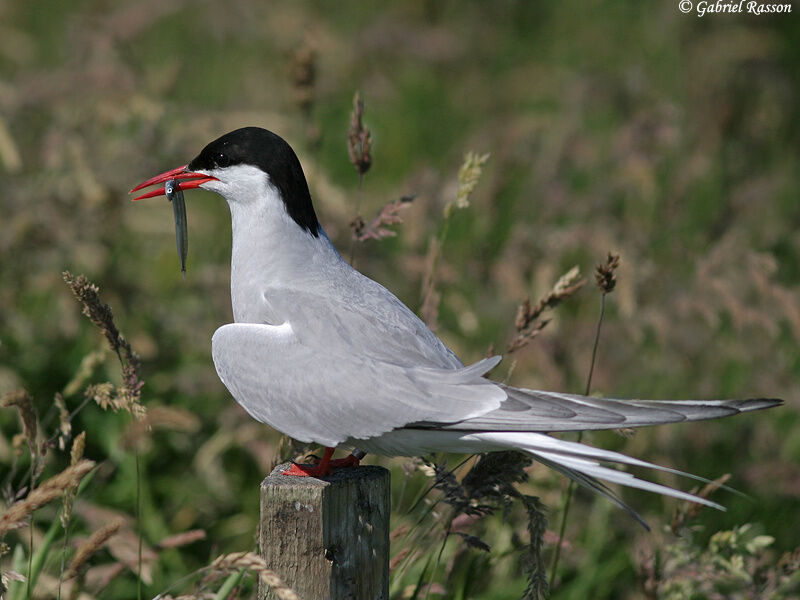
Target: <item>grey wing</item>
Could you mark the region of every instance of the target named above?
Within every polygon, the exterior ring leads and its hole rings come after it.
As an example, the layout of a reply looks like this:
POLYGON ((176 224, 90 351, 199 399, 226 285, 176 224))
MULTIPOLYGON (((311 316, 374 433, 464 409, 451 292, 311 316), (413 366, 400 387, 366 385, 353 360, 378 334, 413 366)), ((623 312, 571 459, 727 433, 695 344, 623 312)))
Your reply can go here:
POLYGON ((597 430, 647 426, 670 423, 720 418, 754 410, 764 409, 781 404, 781 400, 765 399, 725 400, 625 400, 597 398, 554 392, 516 388, 497 383, 508 395, 497 410, 458 423, 427 425, 445 429, 479 431, 529 431, 544 432, 597 430))
POLYGON ((454 369, 409 367, 360 355, 345 355, 329 353, 321 340, 316 344, 306 344, 295 332, 292 324, 272 325, 236 323, 223 326, 216 331, 212 340, 213 359, 220 378, 234 397, 253 417, 298 440, 335 446, 350 438, 366 439, 419 420, 450 422, 476 417, 497 408, 506 395, 502 389, 481 376, 499 362, 499 357, 483 360, 471 366, 454 369))
MULTIPOLYGON (((345 275, 354 280, 322 292, 277 288, 266 290, 263 299, 277 315, 290 322, 298 338, 310 346, 323 341, 328 352, 342 356, 349 356, 355 353, 378 360, 409 367, 423 366, 455 369, 463 367, 463 363, 410 309, 384 287, 351 269, 345 275)), ((333 277, 329 281, 339 281, 333 277)))

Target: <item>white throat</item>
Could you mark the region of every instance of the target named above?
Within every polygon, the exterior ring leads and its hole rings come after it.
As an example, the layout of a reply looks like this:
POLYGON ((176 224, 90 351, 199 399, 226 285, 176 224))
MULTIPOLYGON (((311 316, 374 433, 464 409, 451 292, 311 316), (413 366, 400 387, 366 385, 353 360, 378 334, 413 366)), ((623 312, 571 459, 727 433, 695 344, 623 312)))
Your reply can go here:
POLYGON ((254 166, 238 165, 212 173, 221 179, 202 185, 204 189, 217 192, 226 198, 231 213, 232 227, 231 294, 235 322, 266 323, 282 323, 281 315, 271 314, 268 300, 270 288, 309 288, 324 280, 326 268, 342 260, 321 228, 317 237, 300 226, 290 216, 279 190, 271 183, 267 174, 254 166))

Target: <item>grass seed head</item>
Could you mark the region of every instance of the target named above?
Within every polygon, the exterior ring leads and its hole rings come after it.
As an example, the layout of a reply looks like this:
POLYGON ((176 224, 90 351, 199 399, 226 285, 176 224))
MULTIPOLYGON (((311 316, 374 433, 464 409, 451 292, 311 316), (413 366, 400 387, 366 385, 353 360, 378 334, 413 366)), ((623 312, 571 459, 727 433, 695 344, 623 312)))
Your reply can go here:
POLYGON ((350 223, 353 241, 363 242, 370 239, 379 240, 389 237, 394 237, 398 234, 387 227, 404 222, 399 214, 399 210, 409 206, 416 197, 412 195, 402 197, 392 201, 383 206, 372 221, 368 225, 360 215, 357 215, 350 223))
POLYGON ((119 531, 123 524, 122 519, 116 519, 108 523, 96 531, 85 541, 77 549, 64 576, 64 579, 69 579, 78 575, 89 558, 105 545, 108 540, 119 531))
POLYGON ((479 156, 476 152, 469 151, 465 156, 458 173, 458 186, 455 199, 445 205, 444 212, 445 218, 449 218, 454 209, 462 209, 469 207, 469 199, 476 187, 482 175, 484 166, 491 155, 487 153, 479 156))
POLYGON ((68 270, 62 274, 64 280, 70 288, 76 298, 82 304, 82 311, 103 333, 112 349, 119 353, 121 349, 121 335, 113 320, 113 313, 111 307, 100 300, 99 295, 99 288, 83 275, 73 276, 68 270))
MULTIPOLYGON (((120 332, 114 323, 112 310, 110 306, 102 302, 99 296, 99 288, 88 280, 84 275, 75 276, 68 271, 64 271, 62 277, 82 306, 82 311, 103 333, 110 347, 116 354, 121 364, 123 384, 117 391, 115 400, 116 406, 115 410, 122 409, 131 412, 135 418, 141 419, 145 413, 145 408, 140 403, 141 389, 144 383, 140 378, 140 359, 129 343, 120 332)), ((112 406, 106 397, 107 407, 112 406)))
POLYGON ((578 291, 585 284, 585 280, 581 277, 579 269, 576 265, 561 276, 548 293, 538 300, 535 305, 531 304, 530 299, 525 299, 518 308, 515 320, 515 332, 506 349, 506 354, 513 353, 527 346, 533 338, 539 334, 551 320, 542 318, 543 313, 554 308, 578 291))
POLYGON ((351 161, 361 178, 370 168, 372 163, 371 150, 372 142, 371 131, 363 124, 363 116, 365 112, 365 106, 359 92, 356 92, 353 100, 353 109, 350 120, 350 125, 347 136, 348 153, 351 161))
MULTIPOLYGON (((73 502, 78 489, 78 482, 74 482, 64 490, 63 497, 63 510, 60 518, 63 529, 67 529, 71 518, 73 502)), ((70 462, 71 466, 77 465, 83 457, 85 447, 86 433, 82 432, 74 439, 71 450, 70 462)))
POLYGON ((619 266, 620 262, 620 256, 609 252, 605 262, 596 266, 595 271, 595 277, 598 287, 604 295, 611 293, 614 289, 616 285, 616 277, 615 272, 619 266))
POLYGON ((71 466, 76 465, 83 457, 85 447, 86 435, 86 431, 82 432, 74 439, 71 450, 71 466))
POLYGON ((295 104, 304 112, 310 112, 313 107, 314 99, 314 88, 316 80, 316 63, 317 55, 315 49, 309 45, 303 45, 292 52, 289 62, 289 75, 292 85, 292 94, 295 104))
POLYGON ((119 408, 117 401, 113 384, 106 382, 107 383, 93 384, 86 387, 85 394, 87 399, 91 399, 103 410, 110 410, 117 412, 119 408))
POLYGON ((529 541, 525 559, 528 582, 523 598, 525 600, 539 600, 549 597, 549 585, 547 579, 546 569, 542 552, 547 525, 547 509, 538 497, 520 494, 520 499, 525 507, 528 514, 528 523, 529 541))

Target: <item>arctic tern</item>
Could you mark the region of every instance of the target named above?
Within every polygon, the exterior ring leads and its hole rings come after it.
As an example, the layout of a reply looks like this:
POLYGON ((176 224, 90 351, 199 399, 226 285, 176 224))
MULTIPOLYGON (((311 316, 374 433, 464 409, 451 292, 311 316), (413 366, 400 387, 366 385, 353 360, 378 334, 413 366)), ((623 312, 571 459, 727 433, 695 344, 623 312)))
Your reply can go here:
MULTIPOLYGON (((221 326, 212 337, 212 353, 217 373, 229 391, 252 417, 302 442, 314 442, 327 448, 317 465, 295 465, 286 474, 324 476, 334 467, 359 464, 355 457, 335 461, 330 458, 338 445, 384 455, 416 456, 434 452, 476 453, 512 449, 529 453, 535 459, 629 510, 603 480, 721 508, 717 503, 605 466, 615 464, 650 468, 700 479, 694 476, 617 453, 552 437, 549 433, 626 428, 717 418, 780 405, 779 399, 716 400, 618 400, 512 387, 483 377, 502 359, 498 355, 467 366, 406 306, 386 288, 358 272, 340 256, 317 219, 301 164, 287 141, 263 128, 247 127, 230 132, 207 145, 193 161, 145 181, 131 191, 180 179, 180 189, 200 188, 223 195, 229 206, 232 222, 231 296, 234 323, 221 326)), ((165 195, 162 186, 135 199, 165 195)))

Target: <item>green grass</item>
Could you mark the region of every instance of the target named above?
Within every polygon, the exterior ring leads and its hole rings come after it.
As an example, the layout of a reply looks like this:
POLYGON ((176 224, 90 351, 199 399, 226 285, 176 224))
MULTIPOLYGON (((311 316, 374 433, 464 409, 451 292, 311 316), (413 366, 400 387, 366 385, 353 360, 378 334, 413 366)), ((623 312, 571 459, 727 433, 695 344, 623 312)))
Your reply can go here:
MULTIPOLYGON (((467 150, 492 155, 469 208, 453 215, 438 274, 442 298, 438 332, 466 361, 482 357, 491 342, 499 352, 511 337, 516 307, 526 295, 537 298, 574 263, 588 276, 609 250, 622 254, 618 288, 610 298, 592 388, 605 396, 654 397, 779 396, 789 401, 782 409, 721 422, 642 431, 629 441, 611 433, 588 436, 589 442, 713 478, 730 471, 733 485, 756 501, 718 493, 728 513, 700 512, 692 544, 700 552, 715 532, 750 523, 776 540, 762 558, 770 568, 800 540, 796 398, 800 376, 798 157, 798 33, 791 16, 683 16, 672 3, 565 3, 395 2, 368 11, 357 2, 262 4, 241 1, 186 6, 172 13, 101 3, 12 2, 2 9, 2 24, 33 50, 0 45, 0 116, 24 161, 20 171, 8 171, 0 148, 2 230, 0 244, 0 393, 22 386, 31 392, 48 436, 57 424, 52 397, 70 381, 84 356, 104 345, 59 278, 66 267, 99 283, 121 329, 142 357, 143 401, 153 411, 174 409, 141 438, 143 529, 146 549, 170 534, 203 528, 206 539, 157 554, 145 595, 154 595, 223 553, 252 549, 257 519, 257 485, 276 457, 279 437, 244 416, 217 379, 209 355, 213 329, 231 320, 228 281, 230 230, 227 208, 217 196, 194 192, 187 197, 191 235, 187 282, 180 281, 169 207, 161 200, 129 204, 125 191, 144 178, 188 161, 211 139, 240 125, 263 125, 292 140, 301 154, 324 226, 345 250, 358 182, 344 143, 353 93, 360 89, 375 142, 372 169, 366 174, 361 212, 367 217, 401 194, 419 194, 394 239, 365 243, 358 251, 358 266, 418 309, 428 243, 442 228, 442 207, 454 197, 457 168, 467 150), (292 99, 287 56, 309 39, 318 52, 313 120, 322 137, 317 151, 305 145, 306 123, 292 99)), ((676 504, 645 494, 625 491, 622 495, 648 518, 655 532, 648 535, 607 503, 577 492, 553 598, 637 598, 643 554, 668 554, 676 539, 663 531, 676 504)), ((482 518, 469 530, 493 546, 487 555, 449 539, 436 579, 446 598, 517 598, 526 587, 520 559, 527 538, 525 513, 518 506, 508 515, 482 518)), ((86 456, 102 464, 75 507, 73 537, 94 531, 93 511, 104 509, 129 517, 135 513, 136 481, 130 415, 105 413, 92 403, 74 419, 73 432, 87 431, 86 456)), ((600 295, 589 285, 556 311, 547 330, 519 355, 511 383, 580 392, 586 377, 600 295)), ((4 498, 19 490, 29 459, 15 456, 10 442, 20 428, 14 411, 1 409, 0 459, 4 498)), ((429 480, 417 471, 406 479, 400 459, 380 462, 393 469, 394 524, 414 524, 420 515, 409 508, 429 480)), ((565 482, 536 465, 522 492, 540 496, 550 508, 550 530, 559 522, 565 482)), ((136 597, 135 575, 127 568, 104 590, 86 587, 97 598, 136 597)), ((1 571, 27 557, 28 528, 8 535, 1 571)), ((425 552, 391 582, 396 597, 418 581, 429 555, 425 552)), ((109 355, 86 383, 121 382, 115 358, 109 355)), ((428 519, 422 546, 439 548, 442 522, 428 519)), ((40 509, 34 521, 38 535, 58 518, 53 507, 40 509)), ((61 539, 55 540, 42 574, 58 575, 61 539)), ((53 449, 42 478, 62 470, 69 457, 53 449)), ((93 570, 119 560, 105 549, 90 559, 93 570)), ((72 410, 83 400, 82 388, 64 401, 72 410)))

